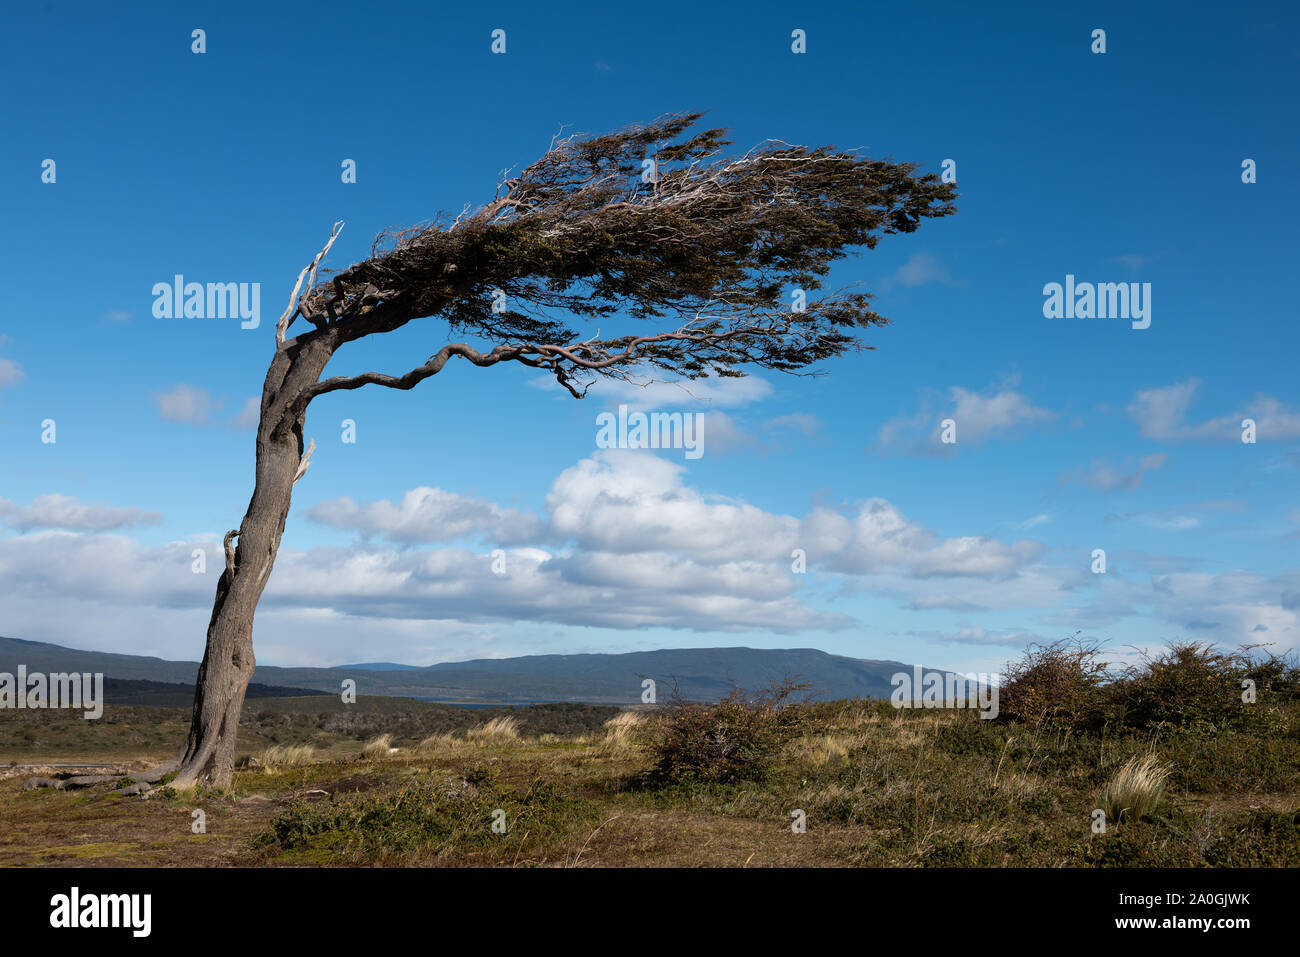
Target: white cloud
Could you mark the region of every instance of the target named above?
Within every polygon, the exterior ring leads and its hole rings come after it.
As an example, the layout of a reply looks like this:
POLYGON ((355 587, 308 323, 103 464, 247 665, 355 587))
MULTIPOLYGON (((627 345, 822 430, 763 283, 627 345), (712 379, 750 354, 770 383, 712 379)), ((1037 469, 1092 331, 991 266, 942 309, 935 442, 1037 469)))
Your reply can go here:
POLYGON ((501 508, 487 500, 470 498, 435 488, 422 486, 406 492, 398 505, 385 500, 359 505, 348 497, 318 503, 307 510, 307 517, 313 521, 336 528, 356 531, 365 537, 380 536, 390 541, 404 544, 446 542, 466 537, 476 537, 503 543, 527 541, 538 534, 541 524, 535 516, 501 508))
POLYGON ((1030 631, 1022 630, 997 632, 976 626, 967 626, 952 632, 929 631, 917 632, 908 632, 911 636, 942 644, 965 644, 999 646, 1023 649, 1033 644, 1048 644, 1042 636, 1030 631))
POLYGON ((5 358, 0 358, 0 389, 18 386, 25 380, 25 374, 23 368, 17 361, 5 358))
POLYGON ((256 396, 248 398, 239 412, 230 420, 230 427, 238 431, 250 431, 257 428, 260 417, 260 399, 256 396))
POLYGON ((907 262, 896 271, 892 279, 910 288, 934 282, 949 284, 953 281, 948 271, 933 254, 923 252, 919 252, 912 255, 907 262))
POLYGON ((1167 531, 1184 531, 1202 527, 1205 515, 1220 513, 1237 513, 1245 511, 1246 507, 1244 503, 1234 500, 1210 500, 1165 509, 1108 514, 1105 518, 1106 523, 1123 522, 1134 522, 1156 530, 1167 531))
MULTIPOLYGON (((1053 567, 1042 562, 1045 548, 1034 541, 1006 541, 970 534, 943 538, 880 497, 836 507, 818 506, 800 517, 769 511, 683 484, 687 473, 681 464, 646 452, 605 451, 572 466, 555 478, 542 515, 430 488, 415 488, 397 500, 359 504, 345 498, 315 505, 313 518, 399 543, 281 550, 257 620, 281 658, 324 653, 313 644, 314 628, 326 629, 345 658, 349 623, 354 634, 424 642, 428 635, 455 635, 458 649, 495 636, 555 627, 797 633, 853 623, 844 615, 809 605, 810 596, 828 592, 805 582, 836 586, 842 596, 860 593, 896 603, 914 614, 987 613, 1004 619, 1037 611, 1035 627, 1104 627, 1133 614, 1170 622, 1170 639, 1195 626, 1197 636, 1229 641, 1264 625, 1281 650, 1300 636, 1300 571, 1268 577, 1239 572, 1210 575, 1169 563, 1157 580, 1139 563, 1116 560, 1109 575, 1089 574, 1086 557, 1053 567), (409 547, 426 541, 483 540, 483 547, 409 547), (792 550, 804 549, 809 577, 791 573, 792 550), (491 548, 505 547, 505 575, 494 573, 491 548)), ((56 498, 33 504, 20 529, 46 527, 34 521, 38 504, 48 520, 85 530, 32 532, 0 539, 0 620, 14 633, 37 628, 44 639, 53 620, 81 635, 72 608, 133 637, 145 625, 167 623, 201 638, 222 558, 219 541, 174 542, 150 547, 106 530, 153 518, 137 510, 117 510, 56 498), (207 553, 207 574, 193 574, 192 551, 197 546, 207 553)), ((987 621, 936 629, 937 641, 1022 646, 1030 632, 992 627, 987 621)), ((1189 514, 1232 510, 1233 503, 1200 503, 1189 514)), ((11 525, 17 506, 0 503, 11 525)))
POLYGON ((0 498, 0 516, 9 527, 25 532, 40 528, 61 529, 79 531, 106 531, 140 525, 160 524, 163 519, 159 513, 136 508, 119 508, 82 502, 76 498, 54 493, 37 497, 29 506, 21 507, 0 498))
POLYGON ((1250 402, 1235 412, 1193 423, 1187 421, 1191 403, 1201 384, 1200 380, 1193 378, 1180 383, 1138 391, 1127 409, 1143 436, 1168 441, 1204 440, 1209 441, 1240 441, 1242 433, 1242 420, 1249 417, 1255 421, 1258 441, 1294 439, 1300 437, 1300 411, 1289 408, 1275 398, 1260 393, 1250 402))
POLYGON ((955 385, 949 390, 946 402, 939 404, 931 397, 923 401, 921 410, 914 414, 900 416, 884 424, 878 434, 876 446, 880 452, 898 451, 913 454, 934 454, 951 455, 964 444, 977 445, 999 436, 1019 437, 1027 427, 1055 419, 1058 414, 1037 406, 1025 395, 1014 390, 1013 383, 1006 383, 984 394, 955 385), (942 421, 952 419, 955 425, 955 443, 942 443, 942 421))
POLYGON ((713 561, 773 561, 788 556, 795 543, 798 519, 772 514, 755 507, 718 498, 710 499, 682 485, 684 466, 646 453, 611 450, 586 459, 564 471, 553 484, 546 500, 552 534, 574 539, 581 548, 623 553, 674 551, 713 561))
MULTIPOLYGON (((346 498, 317 504, 307 511, 312 519, 406 546, 478 538, 489 548, 420 548, 361 543, 302 551, 282 546, 263 606, 372 620, 541 623, 628 629, 658 626, 715 632, 832 629, 851 623, 844 615, 810 607, 799 597, 805 578, 791 572, 792 551, 805 548, 809 568, 836 575, 879 574, 918 584, 927 579, 1004 581, 1037 555, 1039 546, 970 536, 942 539, 879 498, 834 510, 820 506, 802 518, 772 512, 685 486, 683 465, 647 453, 611 450, 581 461, 557 476, 548 495, 545 516, 503 509, 492 502, 425 487, 410 490, 397 502, 358 503, 346 498), (506 548, 506 574, 493 573, 491 547, 506 548)), ((121 535, 39 532, 0 540, 0 577, 15 596, 75 596, 77 600, 200 609, 211 605, 213 578, 191 573, 192 548, 203 547, 213 574, 221 567, 220 545, 212 540, 147 548, 121 535)), ((131 510, 91 510, 69 499, 44 503, 47 512, 60 511, 62 526, 107 530, 154 517, 131 510)), ((22 529, 38 526, 31 514, 17 521, 22 529)))
MULTIPOLYGON (((600 378, 593 382, 587 395, 607 406, 616 406, 621 403, 639 409, 675 410, 705 406, 734 408, 765 400, 775 392, 769 381, 752 375, 740 377, 714 377, 665 381, 654 380, 652 373, 646 373, 644 385, 620 379, 600 378)), ((562 395, 568 395, 552 376, 540 376, 528 381, 531 386, 562 395)))
POLYGON ((1161 468, 1168 458, 1164 452, 1143 457, 1135 465, 1131 460, 1122 467, 1114 467, 1101 460, 1094 460, 1088 469, 1075 470, 1062 477, 1061 485, 1074 479, 1100 491, 1107 492, 1118 490, 1133 491, 1139 488, 1146 473, 1161 468))
POLYGON ((221 403, 213 398, 207 390, 187 384, 179 384, 166 392, 156 393, 153 398, 158 408, 160 420, 199 425, 207 425, 213 413, 221 408, 221 403))

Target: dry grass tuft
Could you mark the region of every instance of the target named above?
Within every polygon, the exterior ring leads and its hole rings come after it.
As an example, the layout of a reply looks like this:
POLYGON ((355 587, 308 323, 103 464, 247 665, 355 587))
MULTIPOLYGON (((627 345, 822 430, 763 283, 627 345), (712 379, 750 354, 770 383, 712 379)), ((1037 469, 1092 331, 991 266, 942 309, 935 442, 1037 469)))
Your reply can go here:
POLYGON ((1173 768, 1160 762, 1154 753, 1137 754, 1128 760, 1120 769, 1101 794, 1098 805, 1105 813, 1108 821, 1136 821, 1151 815, 1160 803, 1163 796, 1165 783, 1173 768))
POLYGON ((365 743, 362 749, 361 757, 366 760, 374 760, 386 757, 398 750, 392 746, 392 734, 385 733, 365 743))
POLYGON ((854 748, 862 743, 861 735, 826 734, 808 736, 795 740, 787 750, 795 757, 814 767, 824 767, 830 765, 842 764, 854 748))
POLYGON ((419 753, 433 753, 450 750, 455 750, 461 747, 466 743, 464 739, 456 737, 453 732, 448 731, 440 734, 432 734, 420 741, 415 750, 419 753))
POLYGON ((616 751, 625 750, 631 747, 634 743, 645 722, 644 714, 634 711, 624 711, 607 721, 603 726, 604 736, 601 742, 606 749, 616 751))
POLYGON ((469 729, 466 733, 466 740, 481 746, 517 743, 520 738, 518 721, 512 716, 502 716, 493 719, 485 724, 469 729))
POLYGON ((315 748, 309 745, 274 745, 261 753, 258 757, 263 769, 267 773, 272 773, 287 768, 299 767, 311 764, 315 761, 316 755, 315 748))

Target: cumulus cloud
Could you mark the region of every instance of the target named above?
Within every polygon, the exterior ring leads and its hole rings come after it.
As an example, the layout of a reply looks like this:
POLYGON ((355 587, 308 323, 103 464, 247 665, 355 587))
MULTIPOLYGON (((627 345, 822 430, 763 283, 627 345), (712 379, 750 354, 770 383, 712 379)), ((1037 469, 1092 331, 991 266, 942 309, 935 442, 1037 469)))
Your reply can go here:
POLYGON ((361 505, 347 497, 318 503, 307 510, 307 517, 313 521, 335 528, 355 531, 367 538, 382 537, 395 543, 408 544, 446 542, 466 537, 473 537, 504 543, 527 541, 537 537, 541 524, 535 516, 501 508, 488 500, 466 497, 436 488, 422 486, 406 492, 399 504, 384 500, 361 505))
POLYGON ((787 566, 793 548, 804 548, 809 565, 848 575, 897 567, 919 577, 959 576, 1004 577, 1039 554, 1041 546, 1027 541, 1008 545, 990 537, 970 536, 943 539, 907 518, 890 502, 878 497, 838 508, 819 506, 801 518, 769 512, 720 497, 709 498, 682 484, 683 467, 673 462, 633 453, 602 453, 566 470, 556 481, 547 500, 553 534, 573 537, 582 547, 626 553, 642 551, 675 551, 710 561, 768 562, 787 566))
MULTIPOLYGON (((504 508, 492 502, 421 486, 396 500, 359 503, 343 498, 312 506, 312 518, 363 536, 352 545, 298 549, 282 546, 258 620, 283 622, 305 640, 316 623, 343 642, 351 621, 354 634, 456 634, 464 646, 483 634, 560 626, 618 629, 670 628, 706 632, 798 632, 852 626, 850 617, 812 605, 826 590, 804 584, 818 578, 846 597, 862 592, 920 614, 977 614, 1016 619, 1037 608, 1038 627, 1099 628, 1136 614, 1168 622, 1172 639, 1196 622, 1200 634, 1229 643, 1264 627, 1280 647, 1294 646, 1300 630, 1300 571, 1267 576, 1236 572, 1209 575, 1179 562, 1164 562, 1159 575, 1133 574, 1118 560, 1106 576, 1090 575, 1085 558, 1049 566, 1041 543, 967 535, 945 536, 919 523, 884 498, 814 507, 802 515, 780 514, 687 485, 684 466, 649 453, 609 450, 580 461, 556 476, 540 513, 504 508), (791 573, 795 549, 804 551, 809 576, 791 573)), ((147 546, 112 530, 157 517, 50 497, 21 512, 10 502, 0 503, 3 520, 25 533, 0 539, 0 620, 32 623, 42 602, 67 619, 74 606, 102 621, 161 622, 181 613, 200 637, 223 556, 217 540, 147 546), (194 574, 192 551, 198 546, 207 554, 208 574, 194 574)), ((952 643, 1022 646, 1033 633, 984 620, 937 628, 931 638, 952 643)))
POLYGON ((1256 434, 1259 441, 1294 439, 1300 437, 1300 412, 1285 405, 1276 398, 1259 393, 1248 403, 1232 413, 1195 422, 1188 422, 1188 416, 1193 400, 1202 382, 1194 378, 1180 383, 1138 391, 1127 409, 1143 436, 1165 441, 1241 441, 1243 419, 1250 418, 1256 422, 1256 434))
POLYGON ((213 413, 221 408, 221 403, 213 398, 207 390, 187 384, 178 384, 168 391, 157 393, 153 397, 158 410, 159 418, 165 421, 207 426, 213 413))
MULTIPOLYGON (((496 574, 493 555, 464 549, 400 550, 361 544, 345 548, 282 549, 262 602, 263 608, 346 616, 363 620, 452 621, 465 623, 542 622, 565 625, 620 628, 665 627, 709 631, 796 631, 808 628, 838 628, 850 623, 846 616, 809 609, 791 595, 798 585, 787 576, 755 579, 752 569, 702 566, 685 558, 663 555, 633 560, 623 555, 586 554, 560 559, 539 549, 506 549, 504 574, 496 574)), ((8 585, 0 599, 0 613, 10 600, 43 596, 62 600, 201 610, 211 606, 213 578, 192 573, 194 542, 148 548, 120 535, 43 532, 0 540, 0 575, 8 585)), ((209 570, 220 568, 220 545, 207 544, 209 570)))
POLYGON ((935 455, 952 455, 962 444, 979 445, 995 437, 1019 437, 1027 427, 1056 419, 1057 413, 1034 405, 1028 397, 1014 389, 1014 382, 980 393, 956 385, 950 389, 945 402, 940 403, 931 398, 923 401, 923 408, 914 414, 898 416, 881 427, 876 442, 877 451, 935 455), (945 444, 942 440, 944 419, 954 421, 956 443, 945 444))
MULTIPOLYGON (((928 580, 1004 581, 1039 553, 1037 544, 972 537, 943 538, 914 522, 884 499, 814 509, 804 516, 778 514, 685 485, 683 465, 647 453, 610 450, 580 461, 554 479, 542 514, 506 509, 489 501, 422 486, 396 500, 361 503, 345 498, 315 504, 307 512, 316 522, 357 532, 363 539, 349 546, 297 550, 283 546, 264 599, 265 607, 374 620, 557 624, 628 629, 662 627, 718 632, 766 630, 777 632, 842 628, 852 623, 847 616, 810 607, 800 593, 805 578, 790 571, 794 549, 805 549, 808 568, 839 576, 870 573, 918 583, 928 580), (476 539, 486 547, 415 547, 476 539), (493 549, 504 550, 504 571, 494 567, 493 549)), ((96 510, 54 497, 20 513, 7 504, 8 520, 21 530, 52 526, 87 530, 34 532, 0 541, 0 576, 15 593, 77 596, 77 600, 202 609, 212 602, 212 581, 191 571, 193 542, 147 548, 109 530, 157 518, 137 510, 96 510)), ((214 571, 222 561, 218 542, 198 542, 214 571)))
POLYGON ((0 520, 10 527, 23 532, 39 528, 81 531, 105 531, 135 526, 160 524, 163 519, 159 513, 137 508, 118 508, 100 504, 85 503, 76 498, 54 493, 36 497, 29 506, 22 507, 0 498, 0 520))
POLYGON ((709 499, 682 484, 683 465, 638 452, 611 450, 586 459, 564 471, 553 484, 546 500, 552 534, 573 539, 580 548, 628 554, 642 552, 675 551, 712 561, 771 561, 788 556, 797 536, 798 520, 790 516, 775 515, 749 505, 720 498, 709 499))

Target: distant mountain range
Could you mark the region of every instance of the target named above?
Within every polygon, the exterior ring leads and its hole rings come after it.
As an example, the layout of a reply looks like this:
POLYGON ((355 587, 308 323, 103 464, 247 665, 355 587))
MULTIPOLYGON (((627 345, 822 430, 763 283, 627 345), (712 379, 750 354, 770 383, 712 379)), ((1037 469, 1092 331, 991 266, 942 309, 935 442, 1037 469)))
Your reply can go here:
MULTIPOLYGON (((756 690, 788 677, 812 684, 811 693, 821 700, 860 697, 889 697, 891 675, 914 668, 902 662, 849 658, 812 649, 761 649, 737 648, 677 649, 615 654, 542 655, 445 663, 424 667, 385 662, 326 668, 287 668, 258 665, 252 680, 260 685, 259 697, 279 689, 293 695, 309 692, 340 693, 344 679, 354 679, 358 695, 401 696, 443 701, 518 703, 570 701, 597 704, 633 704, 641 701, 644 678, 654 679, 659 702, 667 700, 674 688, 687 700, 716 701, 735 687, 756 690)), ((192 685, 199 663, 66 648, 52 644, 0 637, 0 672, 15 673, 21 663, 30 672, 102 672, 107 678, 192 685)))

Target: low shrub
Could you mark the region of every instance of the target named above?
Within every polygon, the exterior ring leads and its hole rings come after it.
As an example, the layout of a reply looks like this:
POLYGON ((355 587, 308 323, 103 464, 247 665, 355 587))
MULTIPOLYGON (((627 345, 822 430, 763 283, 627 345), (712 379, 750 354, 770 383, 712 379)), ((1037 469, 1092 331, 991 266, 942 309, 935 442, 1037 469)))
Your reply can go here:
POLYGON ((488 769, 477 769, 461 777, 432 774, 390 793, 358 795, 314 804, 298 800, 272 819, 268 828, 253 841, 256 847, 289 850, 318 847, 367 861, 394 858, 413 860, 436 859, 455 852, 510 851, 517 854, 529 848, 541 847, 591 828, 599 821, 599 807, 588 801, 563 794, 551 780, 539 776, 522 788, 502 785, 488 769))
POLYGON ((726 783, 764 778, 782 748, 801 730, 804 717, 801 706, 788 699, 809 686, 786 681, 773 684, 767 691, 752 694, 737 688, 715 705, 687 702, 675 694, 663 712, 647 725, 645 740, 653 760, 650 778, 661 783, 697 780, 726 783))
POLYGON ((1079 641, 1076 636, 1046 645, 1031 645, 1020 660, 1006 664, 1004 677, 999 689, 999 717, 1037 727, 1046 725, 1093 729, 1105 724, 1105 682, 1109 676, 1107 663, 1099 660, 1100 647, 1097 643, 1079 641))

